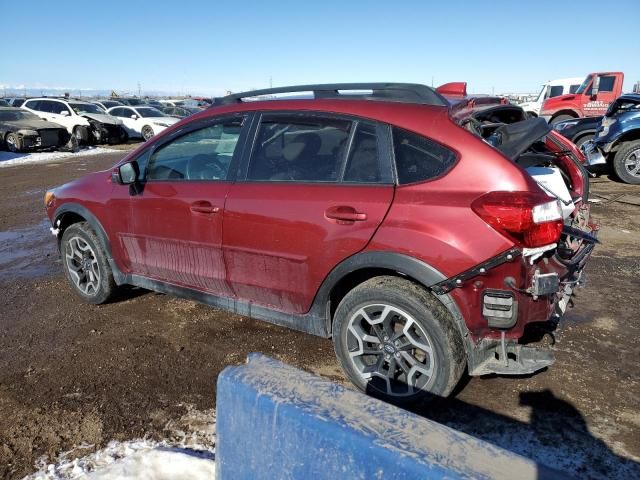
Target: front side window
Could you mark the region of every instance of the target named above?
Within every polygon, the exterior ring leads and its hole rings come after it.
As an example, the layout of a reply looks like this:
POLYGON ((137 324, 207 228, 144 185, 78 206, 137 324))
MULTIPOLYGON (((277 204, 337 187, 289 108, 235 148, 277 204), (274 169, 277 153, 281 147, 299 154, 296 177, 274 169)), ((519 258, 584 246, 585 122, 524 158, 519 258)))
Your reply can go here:
POLYGON ((615 76, 601 76, 600 78, 599 89, 600 92, 613 92, 614 88, 615 80, 615 76))
POLYGON ((60 102, 51 102, 51 113, 57 114, 61 114, 66 111, 66 112, 70 114, 69 110, 66 105, 60 102))
POLYGON ((563 86, 559 85, 555 85, 550 87, 548 98, 551 98, 559 96, 563 94, 563 86))
POLYGON ((247 180, 267 181, 334 182, 338 180, 348 144, 352 122, 347 120, 311 116, 305 117, 265 116, 260 124, 247 175, 247 180))
POLYGON ((440 144, 414 133, 398 128, 393 128, 393 134, 394 150, 398 180, 399 184, 409 184, 429 180, 442 175, 455 163, 456 157, 455 153, 440 144))
POLYGON ((145 176, 146 180, 163 180, 206 181, 225 180, 242 130, 243 118, 229 120, 188 133, 171 141, 154 152, 147 165, 145 176))

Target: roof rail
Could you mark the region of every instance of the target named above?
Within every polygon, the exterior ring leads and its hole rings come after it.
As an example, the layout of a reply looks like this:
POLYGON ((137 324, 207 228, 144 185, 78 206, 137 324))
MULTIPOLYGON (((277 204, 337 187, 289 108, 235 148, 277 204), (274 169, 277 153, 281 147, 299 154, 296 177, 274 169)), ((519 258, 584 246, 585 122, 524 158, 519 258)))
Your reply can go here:
POLYGON ((306 92, 312 92, 315 99, 334 99, 338 98, 376 100, 423 104, 427 105, 446 106, 450 105, 440 94, 430 87, 421 84, 399 83, 339 83, 337 84, 325 84, 305 85, 264 89, 237 93, 214 99, 212 106, 240 103, 245 99, 254 97, 287 93, 306 92), (371 93, 361 93, 364 91, 371 91, 371 93))

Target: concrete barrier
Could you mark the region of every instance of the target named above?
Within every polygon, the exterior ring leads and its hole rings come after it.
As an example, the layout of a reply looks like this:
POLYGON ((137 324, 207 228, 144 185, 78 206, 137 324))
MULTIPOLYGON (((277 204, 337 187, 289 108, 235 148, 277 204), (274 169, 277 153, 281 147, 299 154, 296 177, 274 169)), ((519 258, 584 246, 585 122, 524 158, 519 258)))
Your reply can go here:
POLYGON ((251 354, 246 365, 226 368, 218 377, 217 396, 217 419, 216 476, 217 480, 304 479, 439 479, 443 478, 504 479, 568 478, 566 476, 525 458, 465 434, 287 365, 259 354, 251 354))

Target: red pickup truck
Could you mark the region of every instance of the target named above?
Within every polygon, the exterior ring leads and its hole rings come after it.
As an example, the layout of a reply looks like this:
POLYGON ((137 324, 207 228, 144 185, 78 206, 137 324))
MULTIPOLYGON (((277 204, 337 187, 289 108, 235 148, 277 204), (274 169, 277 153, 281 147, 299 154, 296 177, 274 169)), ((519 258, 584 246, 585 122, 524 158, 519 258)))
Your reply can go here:
POLYGON ((574 118, 601 116, 605 113, 611 102, 621 95, 625 75, 621 72, 599 72, 589 74, 582 83, 575 93, 563 95, 547 99, 543 104, 540 116, 546 119, 549 123, 553 124, 574 118))

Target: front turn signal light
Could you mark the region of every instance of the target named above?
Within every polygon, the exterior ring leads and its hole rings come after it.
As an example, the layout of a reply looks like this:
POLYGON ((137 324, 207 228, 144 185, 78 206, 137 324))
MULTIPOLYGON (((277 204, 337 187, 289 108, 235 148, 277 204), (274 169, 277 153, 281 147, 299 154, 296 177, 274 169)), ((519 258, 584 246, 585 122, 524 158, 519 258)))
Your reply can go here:
POLYGON ((45 208, 46 206, 47 208, 54 198, 54 194, 52 191, 48 191, 45 193, 44 200, 45 208))

